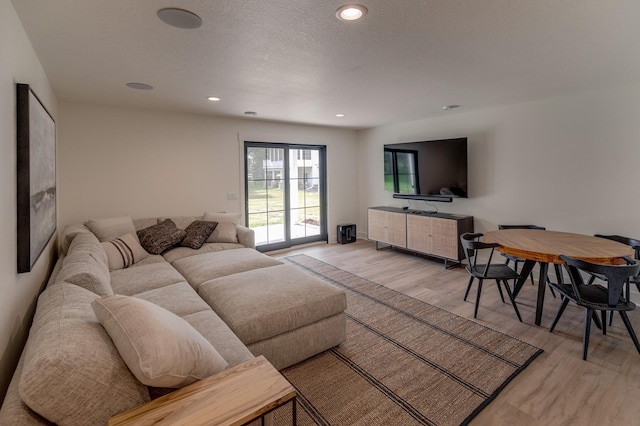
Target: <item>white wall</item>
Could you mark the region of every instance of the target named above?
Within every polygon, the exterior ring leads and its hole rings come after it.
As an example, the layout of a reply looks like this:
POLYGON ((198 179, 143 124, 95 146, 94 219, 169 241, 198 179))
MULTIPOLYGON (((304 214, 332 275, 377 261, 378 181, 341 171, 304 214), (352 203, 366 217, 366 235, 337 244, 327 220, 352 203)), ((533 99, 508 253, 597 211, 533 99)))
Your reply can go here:
POLYGON ((16 231, 17 227, 16 208, 16 94, 15 83, 28 83, 55 119, 57 115, 57 102, 40 63, 9 0, 0 0, 0 399, 3 399, 27 335, 34 311, 36 297, 45 283, 51 268, 55 252, 54 237, 30 273, 17 274, 16 231))
POLYGON ((326 145, 328 161, 328 226, 330 242, 336 241, 336 224, 356 221, 358 214, 357 193, 358 185, 355 165, 357 154, 357 137, 355 131, 320 127, 283 124, 250 120, 212 117, 61 102, 59 106, 60 117, 58 155, 60 207, 59 214, 61 227, 93 218, 126 215, 137 217, 202 214, 205 210, 239 212, 243 207, 242 140, 326 145), (238 200, 227 200, 228 193, 238 193, 238 200))
MULTIPOLYGON (((441 211, 475 216, 475 229, 480 232, 496 229, 498 224, 534 223, 554 230, 589 234, 608 233, 640 238, 640 196, 636 172, 640 158, 640 85, 604 90, 482 110, 449 114, 443 117, 380 127, 360 132, 358 145, 360 185, 359 230, 362 237, 366 231, 366 208, 377 205, 407 206, 407 201, 394 199, 383 190, 383 144, 388 143, 458 137, 469 137, 469 199, 454 200, 452 204, 434 203, 441 211)), ((423 201, 411 201, 412 208, 427 208, 423 201)))

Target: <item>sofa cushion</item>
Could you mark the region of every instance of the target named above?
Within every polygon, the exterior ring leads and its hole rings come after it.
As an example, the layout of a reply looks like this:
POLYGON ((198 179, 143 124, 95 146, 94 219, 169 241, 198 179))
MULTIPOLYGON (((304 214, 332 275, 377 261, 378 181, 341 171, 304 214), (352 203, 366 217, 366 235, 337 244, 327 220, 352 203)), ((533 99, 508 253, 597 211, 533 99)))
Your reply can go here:
POLYGON ((213 345, 230 366, 233 366, 254 357, 249 350, 232 331, 224 321, 212 310, 208 310, 202 311, 182 317, 188 322, 204 337, 213 345))
POLYGON ((226 369, 228 365, 215 348, 186 321, 165 309, 150 302, 133 297, 116 295, 94 300, 91 304, 97 317, 108 332, 124 361, 139 381, 148 386, 177 388, 182 387, 226 369))
POLYGON ((93 232, 100 242, 109 241, 113 239, 129 233, 136 235, 136 231, 130 216, 123 216, 122 217, 98 219, 88 220, 84 225, 93 232))
POLYGON ((186 234, 185 238, 180 243, 181 246, 188 247, 196 250, 200 248, 214 231, 218 224, 217 222, 197 220, 188 225, 185 230, 186 234))
POLYGON ((204 221, 214 221, 218 223, 216 228, 207 240, 207 242, 233 243, 237 243, 238 241, 236 224, 241 224, 241 214, 237 213, 214 213, 204 212, 204 221))
POLYGON ((140 244, 138 240, 134 235, 130 233, 107 242, 102 242, 101 244, 106 254, 108 262, 109 270, 118 270, 126 268, 144 259, 150 255, 140 244))
POLYGON ((176 260, 173 265, 187 280, 196 290, 201 283, 209 280, 250 270, 283 264, 281 261, 261 253, 253 249, 241 248, 240 249, 228 250, 207 253, 176 260))
POLYGON ((180 273, 167 262, 163 262, 143 265, 111 272, 111 286, 114 294, 132 295, 184 281, 185 279, 180 273))
POLYGON ((137 233, 140 242, 146 251, 152 254, 160 254, 166 250, 179 243, 186 235, 185 231, 177 228, 174 222, 170 219, 167 219, 162 222, 139 231, 137 233))
POLYGON ((211 310, 210 306, 204 301, 186 281, 183 281, 163 287, 147 291, 134 295, 134 297, 148 301, 165 309, 181 317, 205 310, 211 310))
POLYGON ((60 271, 56 274, 56 282, 65 281, 74 284, 91 291, 96 294, 102 296, 113 294, 110 284, 110 278, 107 257, 104 250, 96 237, 91 233, 79 233, 71 242, 67 256, 64 257, 60 271))
POLYGON ((163 253, 162 255, 166 261, 172 263, 179 259, 196 255, 218 251, 234 249, 240 248, 244 248, 244 246, 238 243, 207 243, 205 242, 202 247, 196 250, 186 247, 175 247, 163 253))
POLYGON ((340 313, 346 309, 346 295, 342 290, 308 274, 292 265, 279 265, 231 275, 206 282, 200 285, 198 293, 229 326, 246 345, 290 331, 340 313))
POLYGON ((22 400, 33 410, 49 420, 60 425, 96 424, 106 424, 109 417, 150 401, 148 391, 131 373, 121 358, 110 337, 98 321, 90 304, 99 297, 95 294, 70 283, 60 283, 46 289, 40 296, 26 349, 23 369, 19 385, 19 390, 22 400))

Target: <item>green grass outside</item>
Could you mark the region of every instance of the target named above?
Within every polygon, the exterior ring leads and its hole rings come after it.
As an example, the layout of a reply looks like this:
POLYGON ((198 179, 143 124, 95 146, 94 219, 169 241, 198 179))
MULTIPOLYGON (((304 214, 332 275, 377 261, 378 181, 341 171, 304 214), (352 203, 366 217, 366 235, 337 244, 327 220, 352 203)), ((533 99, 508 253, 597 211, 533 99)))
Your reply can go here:
MULTIPOLYGON (((261 182, 256 184, 249 184, 249 191, 248 208, 249 216, 249 227, 284 224, 284 189, 280 188, 266 188, 261 182)), ((293 221, 301 221, 308 219, 320 220, 319 211, 320 202, 319 193, 310 191, 298 190, 297 195, 299 201, 298 208, 293 211, 294 216, 293 221)))

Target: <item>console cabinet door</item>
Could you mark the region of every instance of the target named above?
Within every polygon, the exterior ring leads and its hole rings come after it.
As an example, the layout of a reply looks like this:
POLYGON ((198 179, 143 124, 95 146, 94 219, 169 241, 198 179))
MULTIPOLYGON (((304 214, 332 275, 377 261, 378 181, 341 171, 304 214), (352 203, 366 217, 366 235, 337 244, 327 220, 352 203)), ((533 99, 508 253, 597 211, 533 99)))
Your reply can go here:
POLYGON ((368 238, 377 241, 400 247, 406 247, 407 243, 407 215, 403 213, 396 213, 373 209, 368 209, 368 238))
POLYGON ((424 253, 431 253, 430 244, 430 237, 431 218, 409 214, 407 217, 407 248, 424 253))
POLYGON ((458 238, 458 221, 454 220, 437 218, 430 218, 429 247, 429 253, 439 256, 451 259, 458 259, 458 245, 460 244, 458 238))

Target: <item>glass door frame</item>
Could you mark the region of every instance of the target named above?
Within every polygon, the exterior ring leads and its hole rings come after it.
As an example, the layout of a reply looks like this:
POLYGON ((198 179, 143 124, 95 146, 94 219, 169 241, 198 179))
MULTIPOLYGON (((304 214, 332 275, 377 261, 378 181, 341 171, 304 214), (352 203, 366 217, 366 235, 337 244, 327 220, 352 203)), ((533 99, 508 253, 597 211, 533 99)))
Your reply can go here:
POLYGON ((256 250, 264 252, 289 248, 293 246, 315 242, 323 241, 328 243, 327 208, 327 188, 326 145, 321 145, 299 144, 249 141, 245 140, 243 149, 244 175, 244 194, 245 226, 249 228, 249 197, 248 160, 247 156, 248 152, 248 148, 262 148, 267 149, 272 148, 284 150, 284 174, 283 179, 285 191, 284 208, 285 221, 284 228, 285 236, 283 241, 257 246, 256 250), (320 223, 320 234, 292 239, 291 234, 291 208, 290 161, 290 150, 317 150, 319 155, 319 167, 320 171, 319 182, 319 207, 321 220, 320 223))

